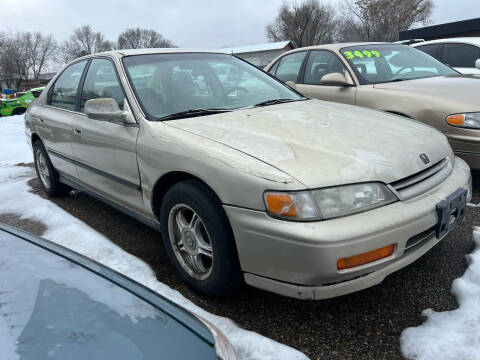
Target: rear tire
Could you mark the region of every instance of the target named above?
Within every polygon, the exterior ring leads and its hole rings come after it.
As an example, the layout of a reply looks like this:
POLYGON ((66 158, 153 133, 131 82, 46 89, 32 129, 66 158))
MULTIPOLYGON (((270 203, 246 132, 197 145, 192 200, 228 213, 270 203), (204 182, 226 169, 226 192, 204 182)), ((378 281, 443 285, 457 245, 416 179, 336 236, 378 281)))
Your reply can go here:
POLYGON ((187 180, 176 184, 167 191, 161 205, 160 216, 161 228, 164 245, 171 262, 180 278, 195 290, 206 295, 217 296, 229 294, 236 290, 241 283, 241 274, 234 237, 227 217, 219 201, 215 195, 206 185, 194 180, 187 180))
POLYGON ((54 168, 50 160, 47 152, 43 144, 40 140, 36 140, 33 144, 33 151, 35 168, 42 189, 49 197, 59 197, 67 195, 71 191, 70 187, 60 182, 58 172, 54 168))

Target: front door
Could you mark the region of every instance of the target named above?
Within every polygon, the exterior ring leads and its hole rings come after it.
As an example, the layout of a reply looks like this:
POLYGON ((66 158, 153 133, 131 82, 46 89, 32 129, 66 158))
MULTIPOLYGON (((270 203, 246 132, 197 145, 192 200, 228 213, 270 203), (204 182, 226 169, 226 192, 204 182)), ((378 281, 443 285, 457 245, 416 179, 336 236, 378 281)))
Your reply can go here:
MULTIPOLYGON (((140 179, 136 153, 136 143, 139 130, 138 126, 131 126, 90 119, 84 114, 82 118, 75 121, 74 125, 76 137, 73 143, 73 151, 81 184, 102 196, 122 206, 143 214, 145 212, 140 183, 140 179)), ((84 113, 84 107, 87 100, 98 98, 112 98, 116 100, 120 108, 124 109, 125 97, 114 63, 109 58, 94 58, 90 64, 83 85, 80 101, 80 112, 84 113)))

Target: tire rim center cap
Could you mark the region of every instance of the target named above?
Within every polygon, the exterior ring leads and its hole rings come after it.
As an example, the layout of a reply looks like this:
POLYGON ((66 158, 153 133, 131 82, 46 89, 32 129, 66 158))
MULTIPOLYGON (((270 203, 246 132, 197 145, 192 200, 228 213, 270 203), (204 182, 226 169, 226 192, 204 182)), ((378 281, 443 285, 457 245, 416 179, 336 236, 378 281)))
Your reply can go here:
POLYGON ((190 230, 188 228, 182 235, 183 244, 184 244, 186 250, 189 254, 194 255, 197 253, 197 242, 195 234, 190 230))

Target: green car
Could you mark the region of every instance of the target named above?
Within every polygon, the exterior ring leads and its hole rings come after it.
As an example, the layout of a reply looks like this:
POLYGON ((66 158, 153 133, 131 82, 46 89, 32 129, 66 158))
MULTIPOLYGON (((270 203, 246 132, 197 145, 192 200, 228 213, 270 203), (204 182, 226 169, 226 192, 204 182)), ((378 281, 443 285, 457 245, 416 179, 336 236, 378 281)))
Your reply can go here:
POLYGON ((24 93, 16 93, 21 96, 11 99, 0 99, 0 117, 15 115, 19 115, 23 114, 33 101, 35 98, 39 97, 44 88, 43 87, 32 89, 24 93))

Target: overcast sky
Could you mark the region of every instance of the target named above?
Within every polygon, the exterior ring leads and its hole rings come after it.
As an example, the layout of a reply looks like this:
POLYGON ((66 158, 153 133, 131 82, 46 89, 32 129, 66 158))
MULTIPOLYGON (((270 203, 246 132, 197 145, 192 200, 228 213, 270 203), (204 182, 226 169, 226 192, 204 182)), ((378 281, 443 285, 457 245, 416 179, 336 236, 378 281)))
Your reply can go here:
MULTIPOLYGON (((224 46, 238 46, 266 42, 264 31, 265 25, 273 21, 283 0, 132 0, 0 0, 0 31, 33 30, 40 30, 46 33, 53 33, 57 39, 62 40, 68 38, 73 29, 84 24, 92 24, 96 30, 104 33, 109 40, 116 40, 120 32, 127 27, 141 27, 155 29, 181 47, 213 49, 224 46)), ((480 17, 480 0, 434 0, 435 8, 432 19, 434 24, 480 17)), ((327 0, 334 5, 341 0, 327 0)))

